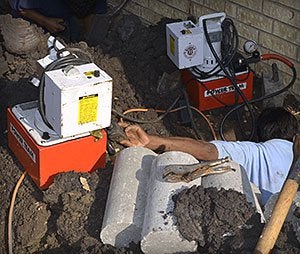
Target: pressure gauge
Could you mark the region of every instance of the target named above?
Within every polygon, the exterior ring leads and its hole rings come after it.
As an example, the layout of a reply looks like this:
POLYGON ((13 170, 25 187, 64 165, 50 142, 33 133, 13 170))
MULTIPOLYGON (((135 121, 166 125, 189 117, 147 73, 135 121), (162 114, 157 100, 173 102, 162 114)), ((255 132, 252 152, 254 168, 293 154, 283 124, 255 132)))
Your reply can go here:
POLYGON ((244 51, 247 53, 251 54, 258 49, 258 44, 253 40, 247 40, 244 45, 244 51))

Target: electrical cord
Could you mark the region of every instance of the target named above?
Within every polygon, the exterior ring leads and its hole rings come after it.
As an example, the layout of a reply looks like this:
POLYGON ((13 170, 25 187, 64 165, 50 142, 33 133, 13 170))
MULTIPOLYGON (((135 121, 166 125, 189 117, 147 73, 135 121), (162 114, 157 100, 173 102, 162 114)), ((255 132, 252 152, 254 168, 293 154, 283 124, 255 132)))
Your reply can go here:
POLYGON ((231 64, 238 51, 238 45, 239 43, 238 38, 239 38, 237 30, 232 20, 228 18, 226 18, 222 24, 222 28, 225 32, 225 33, 223 37, 221 46, 224 48, 225 47, 229 44, 230 45, 229 50, 229 55, 224 49, 220 52, 222 52, 222 58, 225 58, 225 63, 227 63, 231 64), (224 39, 226 41, 226 36, 230 35, 231 38, 230 43, 226 42, 224 43, 224 39), (232 27, 232 33, 230 28, 230 27, 232 27), (227 58, 228 56, 228 60, 227 58))
MULTIPOLYGON (((185 81, 185 86, 187 87, 191 81, 197 81, 200 85, 204 87, 204 89, 208 91, 209 89, 205 84, 205 83, 195 77, 190 79, 186 82, 185 81)), ((212 94, 212 97, 221 104, 226 107, 232 106, 230 105, 229 105, 224 102, 220 99, 214 94, 212 94)), ((240 129, 242 130, 240 116, 237 111, 237 117, 240 129)), ((242 81, 247 80, 250 74, 250 70, 249 72, 248 70, 246 78, 240 79, 237 81, 242 81)), ((194 76, 192 72, 191 74, 193 76, 194 76)))
POLYGON ((147 121, 145 120, 135 119, 127 116, 121 113, 114 109, 112 109, 112 113, 114 113, 116 115, 129 121, 141 124, 149 124, 158 122, 162 120, 175 106, 179 100, 181 96, 178 96, 171 105, 165 112, 165 113, 160 116, 154 120, 147 121))
MULTIPOLYGON (((252 140, 254 136, 255 130, 255 118, 253 110, 250 105, 249 101, 241 90, 236 83, 235 79, 234 78, 229 72, 223 64, 217 54, 213 46, 209 36, 207 28, 206 19, 204 19, 203 22, 203 27, 205 36, 209 47, 220 67, 235 88, 237 92, 241 97, 249 110, 251 118, 251 131, 250 135, 249 140, 252 140)), ((238 34, 235 27, 232 22, 232 26, 234 33, 238 34)), ((235 42, 238 46, 238 36, 236 36, 235 42)))
POLYGON ((7 231, 8 235, 8 252, 9 254, 13 254, 13 242, 12 227, 13 213, 16 196, 20 186, 26 175, 27 174, 25 170, 22 175, 20 177, 14 189, 11 200, 9 209, 8 220, 8 227, 7 231))
MULTIPOLYGON (((54 41, 53 39, 52 47, 51 45, 48 49, 48 53, 49 53, 51 49, 55 49, 53 50, 58 51, 59 49, 56 44, 58 40, 57 37, 54 37, 54 41)), ((60 42, 64 47, 68 47, 67 46, 64 42, 60 41, 60 42)))
MULTIPOLYGON (((248 63, 243 55, 237 53, 238 49, 238 33, 231 19, 226 18, 222 23, 222 33, 223 35, 221 47, 222 47, 222 59, 216 57, 217 54, 214 55, 217 61, 219 59, 218 64, 208 72, 201 72, 196 66, 191 72, 192 76, 207 90, 209 90, 200 78, 204 79, 212 77, 221 76, 227 77, 232 84, 232 79, 236 85, 235 88, 236 88, 237 84, 236 84, 237 80, 235 76, 235 68, 240 66, 234 66, 233 61, 235 57, 239 58, 238 60, 242 59, 245 67, 247 67, 248 73, 247 77, 244 77, 246 81, 250 74, 250 68, 248 63), (225 68, 229 69, 227 73, 223 71, 226 75, 222 75, 220 72, 225 68), (222 68, 222 63, 223 65, 224 68, 222 68), (232 78, 230 81, 230 76, 232 78)), ((212 95, 217 101, 224 106, 229 106, 229 105, 213 94, 212 95)), ((235 104, 237 104, 239 98, 238 94, 238 89, 235 89, 234 92, 235 104)), ((208 44, 213 54, 214 53, 212 49, 213 47, 210 42, 210 39, 207 32, 205 35, 207 39, 208 44)), ((242 130, 242 125, 241 125, 239 112, 237 112, 237 119, 242 133, 245 133, 242 130)), ((252 115, 252 125, 255 124, 254 117, 254 112, 252 115)), ((208 30, 206 24, 203 24, 204 29, 208 30)), ((254 137, 255 126, 253 126, 252 128, 254 137)), ((242 81, 241 79, 237 81, 242 81)))
MULTIPOLYGON (((252 104, 256 103, 275 96, 280 94, 286 91, 290 88, 291 88, 295 81, 297 77, 297 73, 293 63, 281 56, 274 54, 264 54, 262 55, 261 56, 261 60, 271 60, 271 59, 280 61, 287 65, 292 71, 293 76, 289 84, 283 88, 277 91, 250 101, 248 102, 252 104)), ((227 140, 226 139, 224 135, 223 128, 225 122, 230 115, 235 111, 241 108, 245 105, 245 103, 241 103, 243 104, 238 105, 229 111, 224 117, 220 125, 220 135, 223 140, 227 140)))
MULTIPOLYGON (((224 66, 228 66, 231 63, 237 52, 238 46, 238 36, 237 31, 235 28, 231 19, 226 18, 222 23, 223 38, 222 39, 222 58, 221 62, 222 62, 224 66), (231 33, 230 27, 232 26, 233 27, 233 31, 231 33)), ((217 76, 222 70, 218 64, 214 68, 209 71, 205 72, 200 70, 197 65, 189 69, 194 73, 194 74, 197 78, 206 79, 212 77, 217 76)))
MULTIPOLYGON (((202 81, 195 78, 193 78, 189 80, 186 84, 190 83, 191 81, 195 80, 201 85, 208 91, 209 90, 207 86, 202 81)), ((217 97, 216 95, 212 94, 212 97, 216 100, 221 104, 226 107, 227 107, 231 106, 227 104, 217 97)), ((237 114, 238 124, 239 122, 240 129, 242 129, 240 122, 241 122, 240 120, 240 116, 241 115, 237 114)), ((249 77, 249 72, 248 75, 249 77)))
POLYGON ((196 108, 192 106, 191 105, 191 109, 192 109, 200 115, 207 123, 209 127, 212 134, 214 140, 217 140, 217 136, 214 130, 212 125, 209 120, 201 111, 196 108))
POLYGON ((48 70, 49 71, 66 68, 67 66, 72 65, 80 65, 89 63, 92 59, 92 56, 88 53, 78 48, 64 48, 62 49, 57 51, 57 55, 58 59, 49 64, 43 71, 42 75, 41 76, 39 88, 39 100, 38 98, 39 104, 39 111, 44 122, 49 128, 53 129, 51 125, 48 121, 46 117, 44 98, 45 82, 45 74, 48 70), (76 57, 72 52, 79 52, 87 56, 88 60, 76 57), (62 56, 63 51, 64 52, 69 52, 70 54, 66 56, 62 56))
MULTIPOLYGON (((149 109, 141 108, 134 108, 126 110, 122 113, 117 112, 117 115, 120 116, 120 122, 123 122, 123 118, 129 121, 143 124, 146 123, 152 123, 156 122, 156 120, 152 121, 145 121, 132 118, 127 116, 126 114, 133 112, 145 112, 149 111, 149 109)), ((192 111, 193 110, 201 116, 207 123, 212 134, 214 140, 217 140, 217 136, 212 125, 209 120, 201 111, 196 108, 192 106, 191 107, 192 111)), ((180 106, 182 107, 175 108, 169 111, 168 113, 172 113, 177 112, 181 110, 183 110, 187 108, 187 106, 180 106)), ((156 109, 155 112, 161 113, 165 113, 166 111, 167 110, 162 110, 156 109)))
POLYGON ((201 140, 205 139, 203 137, 198 130, 198 129, 195 123, 193 115, 191 108, 191 104, 190 106, 188 95, 185 88, 183 87, 182 86, 182 91, 186 105, 186 107, 191 123, 191 125, 195 133, 195 138, 198 139, 200 138, 201 140))
MULTIPOLYGON (((247 60, 242 54, 238 54, 237 52, 237 48, 235 46, 234 48, 234 52, 233 52, 229 61, 225 61, 225 65, 231 65, 232 61, 235 56, 238 56, 243 61, 243 65, 247 68, 247 74, 245 78, 241 79, 238 79, 236 76, 235 79, 240 82, 246 80, 249 78, 251 69, 249 65, 246 60, 247 60)), ((190 69, 190 73, 194 78, 194 80, 197 80, 199 84, 200 84, 208 91, 209 89, 202 80, 208 77, 205 76, 205 77, 202 75, 197 75, 197 71, 195 74, 195 71, 191 71, 191 67, 190 69)), ((224 106, 231 106, 223 101, 219 98, 216 95, 212 94, 212 97, 217 101, 224 106)), ((220 68, 219 72, 212 76, 217 77, 226 77, 226 75, 220 73, 221 69, 220 68)), ((225 54, 223 52, 222 55, 224 55, 228 54, 230 57, 230 55, 226 50, 225 54)), ((211 70, 213 70, 220 66, 218 66, 218 65, 211 70)), ((188 83, 192 80, 190 80, 185 83, 188 83)), ((232 65, 231 69, 234 69, 232 65)), ((236 98, 236 102, 237 104, 237 99, 239 98, 236 98)), ((223 23, 227 20, 226 18, 223 23)), ((228 43, 224 43, 225 45, 228 43)), ((210 74, 208 78, 211 76, 210 74)), ((206 72, 209 73, 211 72, 206 72)))

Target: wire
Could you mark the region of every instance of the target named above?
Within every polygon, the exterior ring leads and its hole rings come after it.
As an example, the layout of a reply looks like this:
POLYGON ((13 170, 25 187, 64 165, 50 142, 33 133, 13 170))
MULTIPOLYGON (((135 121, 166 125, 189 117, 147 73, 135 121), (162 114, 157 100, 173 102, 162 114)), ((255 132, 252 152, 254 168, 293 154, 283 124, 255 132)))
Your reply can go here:
MULTIPOLYGON (((134 112, 146 112, 150 110, 151 109, 141 108, 133 108, 127 110, 122 113, 119 113, 118 111, 118 116, 122 116, 120 119, 121 122, 123 122, 123 118, 133 122, 135 122, 139 123, 139 120, 128 117, 126 114, 134 112)), ((217 136, 211 123, 210 122, 210 121, 201 111, 196 108, 192 106, 191 105, 191 109, 198 113, 207 123, 214 139, 215 140, 217 140, 217 136)), ((169 111, 169 113, 173 113, 187 108, 187 106, 182 106, 177 108, 176 108, 169 111)), ((156 109, 155 112, 161 113, 166 112, 166 110, 162 110, 156 109)), ((149 121, 146 123, 153 123, 153 121, 149 121)), ((145 121, 142 122, 145 123, 145 121)))
POLYGON ((48 121, 46 117, 44 98, 45 80, 45 72, 53 70, 62 69, 70 65, 80 65, 85 64, 91 62, 92 58, 92 56, 88 53, 78 48, 64 48, 62 49, 57 51, 57 55, 58 59, 49 64, 43 71, 40 82, 39 89, 39 111, 44 122, 49 128, 53 129, 51 125, 48 121), (79 52, 87 56, 88 60, 82 59, 77 57, 76 55, 72 54, 72 50, 73 51, 79 52), (68 51, 70 54, 66 56, 62 56, 62 53, 68 51))
MULTIPOLYGON (((220 67, 232 84, 237 92, 241 97, 249 110, 251 117, 251 131, 250 135, 249 140, 252 140, 254 136, 255 130, 255 118, 253 110, 248 100, 236 83, 234 76, 232 76, 221 61, 216 52, 213 46, 209 36, 207 28, 206 19, 204 19, 203 22, 203 27, 205 36, 209 47, 220 67)), ((235 27, 232 22, 232 27, 235 34, 237 34, 237 31, 235 27)), ((235 41, 236 45, 238 45, 238 36, 236 36, 235 41)))
POLYGON ((190 106, 188 95, 184 87, 183 86, 182 90, 186 104, 187 111, 191 122, 191 125, 196 135, 195 134, 196 139, 199 139, 199 136, 201 140, 204 140, 203 136, 199 132, 194 120, 193 114, 191 108, 191 104, 190 106))
MULTIPOLYGON (((222 60, 220 59, 213 46, 208 33, 207 29, 206 20, 203 20, 203 27, 205 35, 208 45, 216 60, 217 64, 213 69, 207 72, 201 71, 197 66, 189 69, 191 73, 198 82, 201 85, 207 90, 209 90, 205 84, 202 80, 213 77, 220 76, 226 77, 231 83, 235 88, 234 92, 235 104, 237 104, 239 100, 239 94, 247 106, 251 115, 251 119, 252 129, 249 140, 253 138, 255 131, 255 120, 253 111, 250 105, 247 101, 248 100, 244 94, 239 88, 236 81, 243 81, 236 78, 236 74, 235 70, 240 66, 235 66, 233 62, 236 57, 244 59, 243 55, 237 53, 239 43, 237 30, 232 20, 227 17, 222 23, 222 33, 223 37, 221 43, 222 60), (224 71, 224 76, 219 72, 224 71)), ((216 96, 212 95, 214 99, 224 106, 229 106, 229 105, 216 96)), ((250 74, 250 69, 249 64, 245 61, 243 61, 246 68, 248 74, 244 80, 247 80, 250 74)), ((238 112, 237 113, 237 118, 239 122, 239 125, 242 130, 240 119, 238 112)), ((244 133, 243 131, 240 133, 244 133)))
POLYGON ((8 217, 8 253, 11 254, 13 253, 13 245, 12 240, 13 242, 12 229, 12 225, 13 215, 14 205, 17 193, 19 188, 27 173, 24 171, 22 175, 20 177, 14 189, 11 200, 10 205, 8 217))
MULTIPOLYGON (((224 102, 220 99, 214 94, 212 94, 212 97, 216 100, 221 104, 225 106, 230 106, 224 102)), ((205 85, 205 83, 198 79, 197 80, 207 91, 211 90, 205 85)))
MULTIPOLYGON (((272 93, 250 101, 248 102, 252 104, 255 103, 256 103, 275 96, 280 94, 289 89, 294 83, 297 77, 297 73, 295 68, 293 64, 288 60, 278 55, 274 54, 265 54, 261 56, 262 61, 263 60, 268 60, 273 59, 278 60, 284 63, 290 67, 292 71, 293 75, 291 80, 289 84, 285 87, 277 91, 272 93)), ((223 140, 226 140, 224 135, 223 132, 223 127, 226 120, 229 116, 230 114, 244 106, 245 105, 244 103, 239 105, 238 105, 229 111, 224 117, 220 125, 220 135, 223 140)))
POLYGON ((178 96, 171 105, 165 112, 165 113, 157 118, 157 119, 149 121, 145 120, 136 119, 129 117, 128 117, 124 114, 121 113, 114 109, 112 109, 112 113, 116 114, 116 115, 129 121, 138 123, 143 124, 155 123, 160 121, 161 120, 172 110, 179 100, 181 96, 178 96))
MULTIPOLYGON (((222 23, 222 31, 223 36, 222 41, 222 61, 221 59, 222 64, 226 67, 230 65, 237 52, 238 46, 238 34, 232 20, 228 18, 226 18, 222 23), (229 30, 231 26, 233 31, 229 30)), ((190 68, 191 72, 198 78, 205 79, 219 75, 219 74, 222 70, 218 64, 214 68, 209 71, 205 72, 200 70, 198 66, 193 66, 195 67, 190 68)))
POLYGON ((212 125, 211 124, 209 120, 201 111, 196 108, 192 106, 191 105, 191 109, 192 109, 198 113, 198 114, 204 118, 207 123, 209 127, 211 132, 214 139, 215 140, 217 140, 217 136, 214 130, 212 125))

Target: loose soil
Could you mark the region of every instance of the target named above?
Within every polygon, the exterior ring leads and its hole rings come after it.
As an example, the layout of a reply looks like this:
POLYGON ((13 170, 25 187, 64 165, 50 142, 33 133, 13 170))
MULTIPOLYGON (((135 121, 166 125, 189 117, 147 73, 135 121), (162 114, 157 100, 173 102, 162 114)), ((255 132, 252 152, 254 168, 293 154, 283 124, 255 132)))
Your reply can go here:
MULTIPOLYGON (((233 190, 226 190, 222 188, 218 191, 215 187, 204 188, 201 186, 194 186, 181 192, 172 198, 175 203, 174 214, 177 219, 177 224, 180 234, 190 241, 194 240, 198 242, 198 253, 252 253, 255 247, 264 226, 261 222, 260 214, 256 212, 254 207, 246 201, 246 196, 233 190)), ((286 234, 294 234, 291 229, 291 225, 287 223, 282 230, 274 247, 272 253, 299 253, 299 242, 293 237, 287 239, 286 234)))
MULTIPOLYGON (((30 178, 26 176, 18 192, 13 217, 13 249, 15 253, 142 253, 138 244, 132 244, 130 248, 119 249, 102 243, 99 237, 113 167, 114 153, 124 148, 117 143, 119 131, 113 127, 108 131, 110 139, 109 151, 111 156, 107 156, 107 166, 92 173, 79 173, 69 172, 56 176, 52 185, 45 191, 39 190, 30 178), (90 187, 90 191, 84 189, 80 181, 84 177, 90 187)), ((95 63, 113 78, 113 107, 116 111, 123 112, 131 108, 151 108, 147 113, 134 113, 129 116, 149 122, 142 125, 148 133, 169 136, 174 135, 196 137, 190 124, 182 120, 179 112, 171 113, 158 122, 157 119, 161 114, 152 109, 167 109, 181 94, 181 89, 172 77, 177 69, 166 56, 165 24, 171 21, 166 19, 153 26, 144 26, 136 16, 121 14, 110 20, 107 34, 97 46, 89 48, 85 42, 68 45, 83 49, 92 55, 95 63), (170 77, 166 81, 165 76, 170 77)), ((199 253, 245 253, 253 248, 263 226, 242 195, 231 191, 194 188, 179 195, 175 214, 179 219, 180 230, 187 239, 196 239, 200 244, 199 253), (192 229, 192 224, 199 225, 206 230, 207 239, 198 239, 192 229), (251 219, 255 221, 255 225, 247 231, 235 229, 240 224, 252 225, 251 219), (211 220, 218 218, 226 228, 221 230, 218 226, 211 226, 211 220), (236 234, 223 239, 220 234, 228 231, 236 234), (219 209, 206 209, 205 204, 214 204, 219 209), (243 252, 243 248, 250 240, 252 245, 243 252), (198 202, 191 206, 191 198, 198 202), (237 223, 236 218, 241 215, 241 220, 237 223), (184 218, 188 211, 190 218, 184 218), (249 236, 256 239, 248 240, 249 236)), ((29 79, 36 73, 35 64, 36 60, 45 56, 46 52, 36 52, 30 55, 18 56, 8 52, 1 42, 0 53, 7 64, 7 70, 2 75, 0 83, 1 132, 0 139, 0 180, 1 224, 0 253, 7 253, 7 217, 13 188, 24 170, 7 146, 6 108, 22 102, 38 99, 38 89, 29 83, 29 79)), ((286 239, 277 243, 276 253, 298 253, 292 230, 284 228, 279 239, 286 239), (292 241, 294 245, 287 244, 292 241)), ((228 109, 224 108, 205 112, 216 132, 223 115, 228 109)), ((207 141, 213 138, 205 121, 196 115, 197 126, 201 136, 207 141)), ((234 127, 234 119, 230 119, 225 127, 234 127)), ((114 124, 121 120, 114 114, 112 119, 114 124)), ((246 112, 242 117, 248 116, 246 112)))

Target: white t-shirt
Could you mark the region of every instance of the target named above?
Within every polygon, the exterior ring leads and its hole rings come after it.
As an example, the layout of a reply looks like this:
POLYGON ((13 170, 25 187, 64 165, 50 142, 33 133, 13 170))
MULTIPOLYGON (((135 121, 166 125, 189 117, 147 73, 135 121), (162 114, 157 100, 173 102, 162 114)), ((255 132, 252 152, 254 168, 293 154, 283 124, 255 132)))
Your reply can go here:
POLYGON ((210 141, 217 147, 219 159, 230 155, 231 159, 244 167, 251 182, 253 182, 260 189, 262 201, 265 204, 270 196, 274 193, 280 192, 281 189, 287 176, 293 160, 293 143, 289 141, 280 139, 273 139, 262 143, 258 143, 247 141, 238 141, 234 142, 220 141, 210 141))

